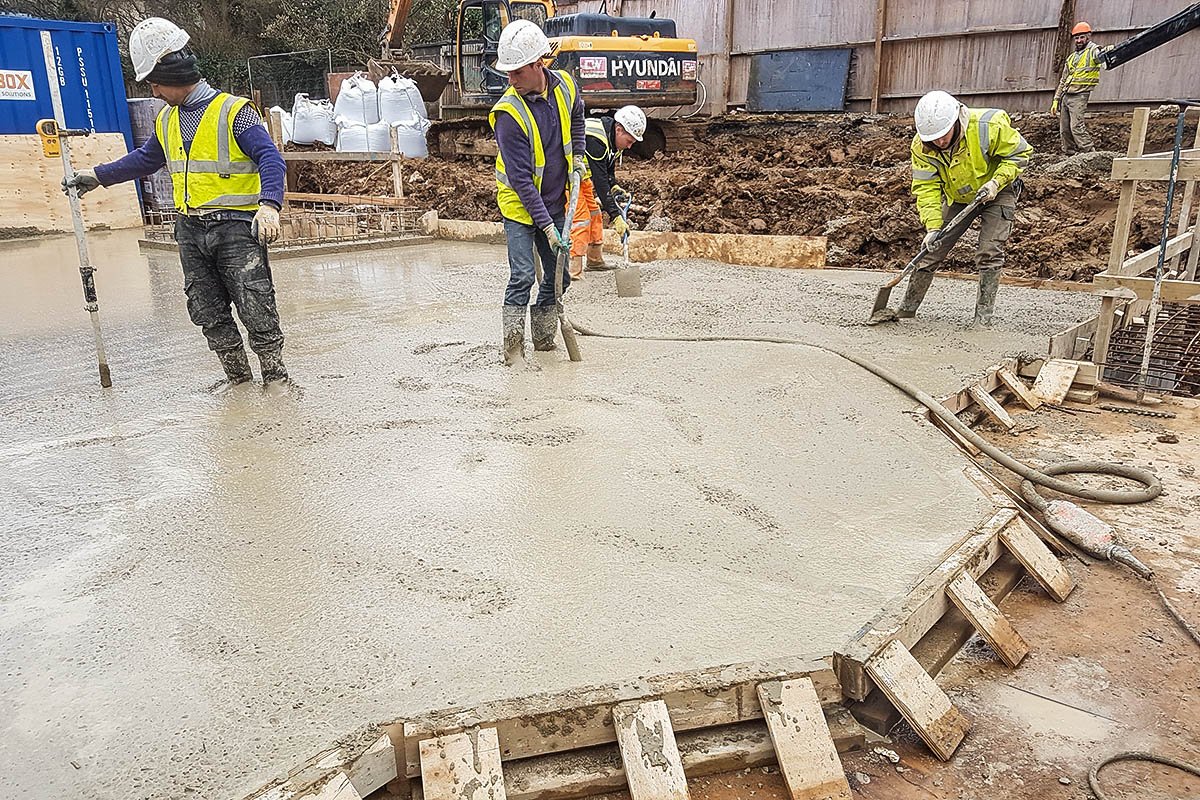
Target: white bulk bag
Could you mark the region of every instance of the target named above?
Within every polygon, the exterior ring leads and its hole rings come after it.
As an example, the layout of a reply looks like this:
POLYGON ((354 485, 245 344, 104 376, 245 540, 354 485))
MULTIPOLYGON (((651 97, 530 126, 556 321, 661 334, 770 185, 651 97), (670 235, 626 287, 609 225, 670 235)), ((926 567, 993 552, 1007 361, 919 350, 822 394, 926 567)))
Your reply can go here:
POLYGON ((280 114, 282 140, 285 145, 293 141, 293 118, 291 112, 287 111, 279 106, 274 106, 269 109, 269 116, 273 117, 276 112, 280 114))
POLYGON ((326 100, 311 101, 307 94, 296 94, 292 114, 292 141, 297 144, 310 145, 319 142, 329 145, 335 144, 337 134, 332 105, 326 100))
POLYGON ((367 126, 367 131, 368 147, 370 151, 377 152, 390 152, 391 148, 390 133, 390 126, 385 122, 381 121, 367 126))
POLYGON ((428 154, 426 133, 430 126, 428 120, 423 119, 415 124, 399 124, 395 126, 398 151, 408 158, 426 158, 428 154))
POLYGON ((334 106, 335 116, 345 118, 356 124, 373 124, 379 121, 378 89, 371 80, 360 72, 343 81, 334 106))
POLYGON ((338 117, 337 140, 336 150, 342 152, 367 152, 369 148, 368 130, 366 125, 357 123, 344 117, 338 117))
POLYGON ((427 118, 424 102, 414 81, 398 75, 393 75, 381 79, 378 89, 380 119, 391 124, 404 123, 412 124, 421 119, 427 118))

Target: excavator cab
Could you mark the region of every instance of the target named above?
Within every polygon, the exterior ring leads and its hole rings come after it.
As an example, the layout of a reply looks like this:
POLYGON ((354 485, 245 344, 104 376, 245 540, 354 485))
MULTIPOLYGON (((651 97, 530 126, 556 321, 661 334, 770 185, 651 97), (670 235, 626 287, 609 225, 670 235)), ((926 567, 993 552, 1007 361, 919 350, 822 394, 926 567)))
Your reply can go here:
POLYGON ((547 20, 553 13, 553 3, 540 0, 464 0, 459 4, 456 31, 458 82, 462 102, 467 105, 489 105, 504 92, 508 85, 507 75, 495 69, 500 32, 511 20, 526 19, 544 28, 547 20))

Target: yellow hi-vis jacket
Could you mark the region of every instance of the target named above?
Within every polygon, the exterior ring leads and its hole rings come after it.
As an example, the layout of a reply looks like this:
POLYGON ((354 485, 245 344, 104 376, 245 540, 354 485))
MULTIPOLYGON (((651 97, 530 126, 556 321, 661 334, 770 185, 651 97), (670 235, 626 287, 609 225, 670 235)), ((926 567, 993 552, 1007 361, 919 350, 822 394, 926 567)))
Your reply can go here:
MULTIPOLYGON (((602 143, 603 147, 602 155, 595 160, 607 163, 612 157, 612 150, 606 130, 601 119, 590 117, 585 120, 585 135, 602 143)), ((591 163, 592 159, 590 155, 585 160, 585 168, 583 179, 590 179, 592 175, 591 163)))
POLYGON ((255 211, 259 208, 260 178, 257 165, 239 148, 233 132, 233 121, 238 111, 250 101, 227 93, 218 93, 206 107, 189 150, 185 146, 180 127, 178 107, 169 106, 161 110, 156 120, 156 134, 165 155, 173 186, 173 198, 176 209, 182 213, 192 210, 240 210, 255 211))
POLYGON ((942 203, 969 203, 986 181, 995 180, 1002 190, 1015 180, 1027 165, 1033 149, 1013 126, 1007 113, 999 109, 968 109, 968 122, 951 150, 943 152, 923 142, 917 134, 911 142, 912 192, 917 200, 918 214, 927 231, 943 227, 942 203))
MULTIPOLYGON (((546 160, 541 135, 531 111, 522 96, 511 85, 489 112, 489 124, 494 132, 498 113, 509 113, 520 127, 531 145, 534 166, 533 179, 534 186, 540 191, 546 160)), ((568 72, 554 71, 561 80, 552 91, 559 115, 563 153, 568 165, 568 180, 573 151, 571 132, 571 114, 578 92, 577 86, 568 72)), ((523 205, 516 190, 509 184, 502 155, 498 152, 495 163, 495 176, 497 180, 497 202, 502 216, 526 224, 533 224, 532 215, 523 205)))
POLYGON ((1095 42, 1091 42, 1081 51, 1070 53, 1064 65, 1062 77, 1056 94, 1056 98, 1064 94, 1074 94, 1092 90, 1097 87, 1100 79, 1101 61, 1099 56, 1100 48, 1095 42))

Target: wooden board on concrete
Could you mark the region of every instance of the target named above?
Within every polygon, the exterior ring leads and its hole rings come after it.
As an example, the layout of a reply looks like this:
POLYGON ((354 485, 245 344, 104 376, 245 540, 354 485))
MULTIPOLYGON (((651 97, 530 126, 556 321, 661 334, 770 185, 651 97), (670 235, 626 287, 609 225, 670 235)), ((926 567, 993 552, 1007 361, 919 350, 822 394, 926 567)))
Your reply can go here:
POLYGON ((777 758, 792 800, 850 800, 851 793, 818 698, 810 679, 802 678, 796 680, 764 682, 758 686, 758 693, 777 758))
POLYGON ((1093 404, 1097 402, 1099 397, 1098 389, 1072 389, 1067 392, 1064 399, 1067 401, 1082 404, 1093 404))
POLYGON ((694 258, 711 260, 734 265, 817 269, 825 267, 827 240, 821 236, 797 236, 636 231, 629 238, 629 253, 631 261, 644 263, 658 260, 694 258))
POLYGON ((1015 426, 1015 422, 999 403, 986 391, 978 386, 968 387, 968 392, 981 409, 985 412, 987 416, 1007 430, 1011 430, 1015 426))
POLYGON ((338 773, 322 785, 305 795, 306 800, 362 800, 362 796, 355 788, 349 777, 344 773, 338 773))
MULTIPOLYGON (((43 157, 39 138, 35 136, 0 135, 0 185, 5 188, 0 194, 0 231, 59 232, 73 231, 73 224, 68 200, 60 188, 64 173, 61 159, 43 157)), ((92 191, 82 199, 82 212, 87 228, 129 228, 142 226, 142 218, 134 181, 92 191)), ((72 166, 77 170, 123 157, 128 152, 121 133, 101 133, 86 137, 71 137, 72 166)))
POLYGON ((1075 587, 1074 580, 1042 540, 1019 518, 1000 532, 1000 541, 1047 592, 1050 596, 1059 602, 1065 601, 1075 587))
POLYGON ((1046 402, 1053 404, 1061 404, 1070 388, 1078 369, 1078 364, 1074 362, 1060 359, 1052 359, 1043 366, 1034 383, 1032 392, 1046 402))
POLYGON ((970 728, 970 720, 959 711, 903 645, 897 641, 893 641, 867 663, 867 671, 874 682, 900 712, 936 756, 943 761, 950 759, 970 728))
POLYGON ((1009 667, 1016 667, 1030 651, 1027 644, 1006 618, 969 575, 962 574, 948 585, 947 594, 958 609, 971 623, 974 628, 1009 667))
POLYGON ((687 781, 666 704, 660 699, 646 702, 621 703, 613 708, 613 721, 632 800, 688 800, 687 781))
POLYGON ((1042 400, 1032 393, 1020 378, 1010 370, 1002 367, 997 374, 1003 384, 1010 390, 1020 403, 1030 410, 1035 410, 1042 405, 1042 400))
POLYGON ((425 800, 506 800, 498 737, 496 728, 481 728, 420 741, 420 754, 422 785, 425 800))

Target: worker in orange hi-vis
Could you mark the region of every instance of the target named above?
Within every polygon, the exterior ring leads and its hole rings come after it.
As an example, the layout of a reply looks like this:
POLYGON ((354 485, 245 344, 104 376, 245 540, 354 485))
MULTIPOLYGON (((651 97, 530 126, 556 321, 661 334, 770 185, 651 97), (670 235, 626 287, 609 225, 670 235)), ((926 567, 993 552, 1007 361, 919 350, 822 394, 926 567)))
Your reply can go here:
POLYGON ((588 118, 585 123, 587 163, 572 224, 570 274, 573 279, 582 279, 585 267, 589 270, 603 270, 612 268, 603 260, 603 214, 607 214, 618 235, 623 235, 627 228, 619 208, 627 198, 625 191, 616 183, 615 170, 621 152, 643 139, 647 125, 646 115, 636 106, 624 106, 610 118, 588 118))

